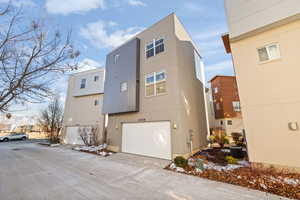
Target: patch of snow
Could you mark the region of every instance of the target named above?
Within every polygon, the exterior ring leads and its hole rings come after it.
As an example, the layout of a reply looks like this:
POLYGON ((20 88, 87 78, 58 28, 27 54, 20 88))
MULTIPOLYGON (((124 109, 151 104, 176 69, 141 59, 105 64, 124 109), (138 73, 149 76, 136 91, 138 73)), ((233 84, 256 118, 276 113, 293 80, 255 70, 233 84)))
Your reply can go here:
POLYGON ((197 168, 196 167, 196 172, 199 173, 203 173, 203 171, 201 169, 197 168))
POLYGON ((185 172, 185 170, 184 169, 180 167, 176 167, 176 171, 179 172, 185 172))
POLYGON ((260 186, 266 190, 268 189, 268 188, 265 184, 261 183, 260 186))
POLYGON ((300 184, 300 181, 297 179, 285 178, 284 177, 283 182, 290 185, 296 185, 300 184))
POLYGON ((238 161, 237 163, 240 165, 247 167, 251 166, 249 165, 251 164, 247 161, 238 161))
POLYGON ((79 151, 82 150, 91 152, 95 152, 100 151, 107 148, 107 144, 102 144, 104 145, 94 146, 86 146, 76 147, 73 149, 79 151))
POLYGON ((106 152, 103 151, 98 153, 102 156, 107 156, 107 152, 106 152))
POLYGON ((273 183, 283 183, 291 185, 296 186, 300 184, 300 180, 296 179, 289 178, 285 177, 287 178, 283 178, 280 176, 277 178, 273 176, 267 177, 269 176, 264 176, 267 178, 271 180, 272 180, 273 183))
POLYGON ((222 152, 226 153, 230 153, 230 149, 221 149, 222 152))
POLYGON ((170 169, 175 169, 176 167, 175 163, 173 163, 170 165, 170 169))
POLYGON ((207 163, 209 164, 204 164, 204 169, 211 169, 219 171, 230 171, 243 167, 242 165, 238 165, 228 164, 227 166, 223 166, 217 165, 211 162, 207 163))

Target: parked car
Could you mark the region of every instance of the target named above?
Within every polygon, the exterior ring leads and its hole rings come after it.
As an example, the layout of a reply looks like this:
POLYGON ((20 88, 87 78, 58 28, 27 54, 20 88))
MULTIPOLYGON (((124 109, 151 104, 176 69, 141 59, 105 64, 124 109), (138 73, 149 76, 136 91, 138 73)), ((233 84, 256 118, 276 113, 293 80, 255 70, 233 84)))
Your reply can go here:
POLYGON ((4 141, 6 142, 10 140, 24 140, 28 139, 28 135, 25 133, 11 133, 5 136, 0 136, 0 141, 4 141))

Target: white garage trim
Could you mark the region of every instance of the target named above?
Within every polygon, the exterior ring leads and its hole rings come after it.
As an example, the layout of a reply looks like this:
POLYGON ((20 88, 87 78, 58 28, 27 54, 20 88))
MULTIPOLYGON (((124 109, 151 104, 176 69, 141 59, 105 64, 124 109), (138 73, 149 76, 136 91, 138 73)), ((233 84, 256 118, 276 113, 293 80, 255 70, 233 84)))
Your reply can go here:
POLYGON ((76 145, 74 144, 84 145, 83 141, 80 136, 79 133, 78 129, 81 127, 75 126, 73 127, 66 127, 66 133, 64 138, 64 142, 65 144, 69 144, 76 145))
POLYGON ((159 122, 154 122, 132 123, 122 123, 122 152, 130 153, 135 154, 153 157, 171 160, 171 123, 168 121, 163 121, 159 122))

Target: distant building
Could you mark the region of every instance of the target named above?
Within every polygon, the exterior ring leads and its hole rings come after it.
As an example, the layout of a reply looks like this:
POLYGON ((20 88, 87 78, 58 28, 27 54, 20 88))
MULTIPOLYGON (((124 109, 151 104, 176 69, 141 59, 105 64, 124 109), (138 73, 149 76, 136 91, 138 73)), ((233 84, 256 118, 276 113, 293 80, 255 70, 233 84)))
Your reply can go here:
POLYGON ((97 128, 100 135, 103 130, 104 117, 101 112, 102 108, 104 88, 105 68, 99 68, 92 70, 76 73, 69 77, 67 97, 65 103, 65 107, 63 123, 63 142, 69 144, 84 144, 79 134, 79 129, 85 128, 91 130, 91 128, 97 128))
POLYGON ((220 129, 224 130, 229 135, 234 132, 242 133, 244 128, 241 110, 240 102, 236 80, 236 76, 222 76, 218 75, 210 80, 211 86, 211 94, 212 102, 214 113, 215 121, 211 125, 211 127, 220 129))

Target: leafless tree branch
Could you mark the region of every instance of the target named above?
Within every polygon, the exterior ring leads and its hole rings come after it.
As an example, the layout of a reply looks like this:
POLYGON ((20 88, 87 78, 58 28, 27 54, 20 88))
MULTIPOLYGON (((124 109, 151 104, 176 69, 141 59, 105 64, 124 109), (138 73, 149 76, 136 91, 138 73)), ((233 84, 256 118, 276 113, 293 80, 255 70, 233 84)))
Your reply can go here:
POLYGON ((33 21, 27 25, 22 14, 21 9, 15 11, 8 5, 6 9, 0 10, 0 21, 1 25, 0 30, 0 112, 8 111, 9 107, 14 103, 20 103, 33 102, 37 103, 42 102, 47 97, 49 97, 53 94, 50 82, 58 76, 69 70, 76 68, 74 59, 79 56, 80 53, 74 49, 71 43, 71 31, 64 36, 58 31, 49 31, 40 21, 33 21))

